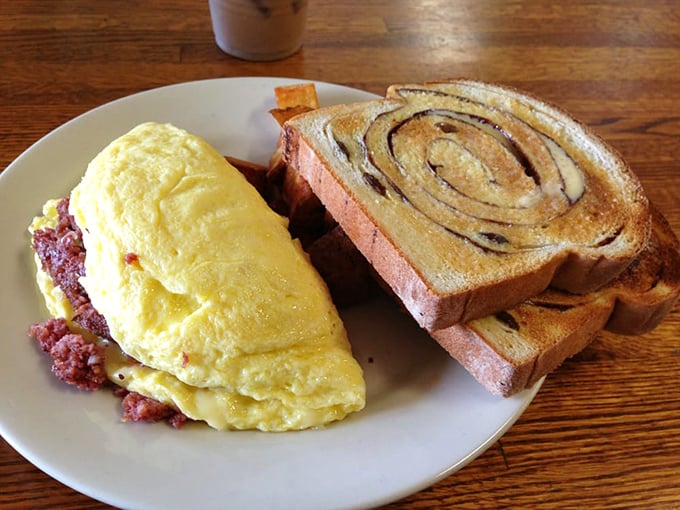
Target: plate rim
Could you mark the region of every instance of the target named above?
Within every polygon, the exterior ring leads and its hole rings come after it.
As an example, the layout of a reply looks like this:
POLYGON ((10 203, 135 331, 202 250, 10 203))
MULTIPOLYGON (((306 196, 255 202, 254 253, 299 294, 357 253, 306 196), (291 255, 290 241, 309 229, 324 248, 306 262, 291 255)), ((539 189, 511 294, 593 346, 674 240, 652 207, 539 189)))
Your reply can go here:
MULTIPOLYGON (((311 82, 324 87, 338 88, 378 98, 379 96, 362 90, 327 82, 299 78, 249 76, 239 77, 209 78, 165 85, 140 91, 99 105, 72 118, 40 137, 14 159, 0 175, 0 188, 7 186, 10 179, 17 179, 16 175, 21 171, 23 160, 48 140, 58 136, 62 130, 71 129, 88 116, 93 116, 124 103, 138 100, 146 95, 152 96, 182 87, 190 88, 213 83, 228 81, 232 83, 258 82, 265 83, 270 87, 274 83, 286 83, 311 82)), ((544 381, 543 377, 538 383, 523 393, 520 402, 512 414, 507 416, 497 430, 460 459, 433 475, 404 487, 400 490, 366 499, 356 508, 385 504, 400 499, 430 486, 447 477, 467 465, 480 455, 509 430, 533 400, 544 381)), ((98 492, 61 472, 46 459, 41 457, 39 452, 35 452, 18 438, 7 432, 3 418, 0 414, 0 434, 8 444, 28 461, 54 479, 94 499, 118 506, 124 501, 104 497, 98 492)))

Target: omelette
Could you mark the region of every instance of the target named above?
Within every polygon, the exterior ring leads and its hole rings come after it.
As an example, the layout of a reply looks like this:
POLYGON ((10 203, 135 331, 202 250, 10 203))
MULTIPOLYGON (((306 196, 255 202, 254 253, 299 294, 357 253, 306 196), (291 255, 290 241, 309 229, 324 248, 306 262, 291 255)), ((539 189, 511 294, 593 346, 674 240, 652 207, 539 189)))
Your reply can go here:
MULTIPOLYGON (((139 125, 104 148, 90 163, 81 181, 70 194, 69 212, 81 231, 85 250, 84 275, 79 280, 95 310, 107 320, 109 338, 93 335, 74 322, 74 308, 36 256, 37 282, 51 316, 63 318, 90 341, 104 346, 106 376, 112 383, 173 407, 191 419, 202 421, 217 429, 297 430, 326 425, 365 407, 365 385, 361 368, 353 356, 347 334, 326 286, 298 242, 288 232, 287 219, 274 212, 247 180, 204 140, 170 124, 148 123, 139 125)), ((55 226, 59 219, 56 200, 49 200, 29 228, 32 233, 55 226)))

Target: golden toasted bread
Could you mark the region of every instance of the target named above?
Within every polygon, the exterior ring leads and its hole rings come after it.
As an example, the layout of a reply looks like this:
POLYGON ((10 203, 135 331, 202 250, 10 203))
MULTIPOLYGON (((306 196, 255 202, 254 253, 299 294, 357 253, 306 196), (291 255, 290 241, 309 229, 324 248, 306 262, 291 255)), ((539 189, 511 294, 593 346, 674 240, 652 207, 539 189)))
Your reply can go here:
POLYGON ((433 337, 477 379, 493 393, 508 396, 530 386, 589 344, 602 329, 625 335, 641 334, 653 329, 674 306, 680 294, 680 249, 678 241, 667 222, 653 207, 653 233, 645 249, 616 280, 596 291, 583 295, 576 295, 553 289, 549 289, 514 308, 463 324, 456 325, 432 333, 433 337))
POLYGON ((298 171, 354 243, 419 324, 431 332, 511 308, 552 285, 576 293, 591 292, 612 280, 640 253, 649 237, 652 218, 640 182, 620 156, 585 126, 559 109, 530 95, 508 88, 475 81, 453 80, 449 82, 391 86, 385 99, 323 108, 293 117, 284 125, 284 160, 298 171))

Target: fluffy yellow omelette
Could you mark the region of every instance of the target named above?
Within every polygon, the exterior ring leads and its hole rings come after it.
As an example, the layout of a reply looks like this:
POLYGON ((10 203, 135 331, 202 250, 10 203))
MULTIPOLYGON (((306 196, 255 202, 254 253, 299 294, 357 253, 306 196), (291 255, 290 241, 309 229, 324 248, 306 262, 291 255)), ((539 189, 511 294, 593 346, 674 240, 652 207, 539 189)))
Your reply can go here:
MULTIPOLYGON (((81 229, 87 254, 82 284, 96 309, 106 318, 114 342, 107 346, 106 369, 110 381, 180 409, 189 419, 202 420, 217 429, 295 430, 324 425, 365 407, 365 385, 361 368, 353 356, 345 329, 326 286, 297 241, 290 238, 286 219, 273 212, 247 180, 204 140, 170 124, 144 123, 111 143, 90 163, 82 180, 70 195, 70 211, 81 229)), ((51 315, 71 319, 71 307, 38 264, 37 280, 51 315)), ((56 224, 56 201, 49 201, 31 226, 31 231, 56 224)))

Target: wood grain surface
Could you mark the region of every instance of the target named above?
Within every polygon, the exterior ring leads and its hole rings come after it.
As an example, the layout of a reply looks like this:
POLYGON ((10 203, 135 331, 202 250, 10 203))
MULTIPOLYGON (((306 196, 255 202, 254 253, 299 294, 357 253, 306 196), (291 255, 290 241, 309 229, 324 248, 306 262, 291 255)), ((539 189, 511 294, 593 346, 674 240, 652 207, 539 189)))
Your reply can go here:
MULTIPOLYGON (((0 3, 0 170, 9 164, 36 140, 75 116, 101 104, 143 90, 183 81, 230 76, 281 76, 329 81, 382 94, 389 84, 463 76, 514 85, 559 104, 590 125, 622 153, 639 176, 647 192, 668 219, 676 233, 680 233, 680 6, 673 0, 528 1, 456 0, 311 0, 303 50, 288 59, 263 64, 238 60, 221 53, 213 41, 207 2, 192 0, 145 1, 141 0, 14 0, 0 3)), ((386 506, 391 509, 467 508, 613 508, 680 509, 680 305, 654 332, 636 338, 604 334, 551 375, 520 420, 498 441, 465 468, 422 491, 386 506)), ((0 440, 0 508, 110 508, 50 479, 0 440)))

